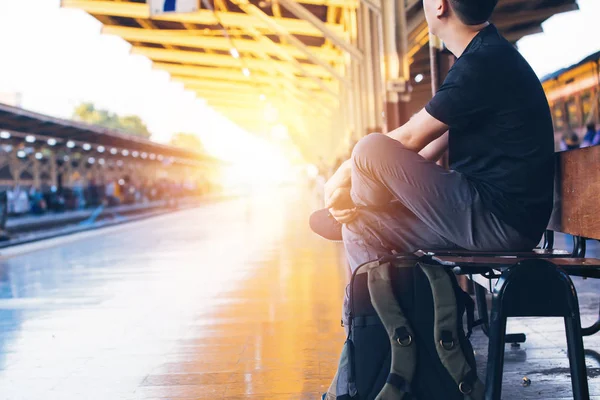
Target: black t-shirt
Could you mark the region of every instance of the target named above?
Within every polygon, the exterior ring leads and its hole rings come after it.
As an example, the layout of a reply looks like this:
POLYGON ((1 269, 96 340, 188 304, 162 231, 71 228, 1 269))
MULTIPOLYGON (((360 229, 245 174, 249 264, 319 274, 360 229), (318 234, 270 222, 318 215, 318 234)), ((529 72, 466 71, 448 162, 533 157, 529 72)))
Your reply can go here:
POLYGON ((500 219, 531 239, 538 240, 547 226, 553 203, 554 153, 553 127, 548 103, 539 80, 527 62, 511 44, 502 37, 494 26, 490 25, 478 33, 452 67, 443 83, 434 97, 425 107, 430 115, 449 126, 449 156, 450 168, 462 173, 472 182, 479 193, 485 206, 500 219))

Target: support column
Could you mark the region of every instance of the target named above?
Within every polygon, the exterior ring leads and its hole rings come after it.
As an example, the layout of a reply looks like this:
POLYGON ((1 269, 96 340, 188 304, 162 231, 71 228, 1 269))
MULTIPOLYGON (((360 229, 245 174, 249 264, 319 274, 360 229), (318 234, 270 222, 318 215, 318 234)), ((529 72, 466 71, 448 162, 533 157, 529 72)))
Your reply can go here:
POLYGON ((56 188, 58 183, 58 179, 57 176, 58 176, 56 160, 56 153, 54 149, 52 149, 49 154, 48 157, 48 161, 50 180, 51 186, 56 188))
POLYGON ((456 59, 452 53, 445 49, 440 39, 435 36, 430 34, 429 46, 430 62, 432 95, 434 95, 445 78, 456 59))
POLYGON ((410 99, 410 80, 409 63, 407 55, 408 39, 405 4, 405 0, 382 0, 382 8, 386 74, 386 118, 387 132, 395 129, 408 120, 407 109, 407 103, 410 99))
POLYGON ((20 183, 20 177, 23 170, 22 164, 16 154, 17 152, 16 150, 9 153, 9 168, 11 175, 13 179, 13 184, 17 187, 20 183))
POLYGON ((363 95, 365 108, 365 123, 366 131, 362 134, 367 134, 376 131, 377 123, 377 119, 375 103, 376 102, 375 87, 375 79, 373 61, 373 49, 372 42, 373 38, 371 20, 371 12, 369 8, 361 4, 358 11, 359 17, 358 27, 359 29, 359 44, 364 56, 362 71, 361 75, 363 83, 361 86, 364 91, 363 95))
POLYGON ((38 192, 41 188, 41 167, 40 169, 41 164, 39 160, 35 157, 35 151, 31 154, 32 172, 33 182, 33 186, 38 192))
POLYGON ((376 132, 387 133, 386 119, 387 115, 385 104, 386 104, 385 77, 386 72, 385 65, 383 31, 383 16, 380 13, 371 15, 371 16, 373 57, 373 71, 375 102, 376 126, 376 132))

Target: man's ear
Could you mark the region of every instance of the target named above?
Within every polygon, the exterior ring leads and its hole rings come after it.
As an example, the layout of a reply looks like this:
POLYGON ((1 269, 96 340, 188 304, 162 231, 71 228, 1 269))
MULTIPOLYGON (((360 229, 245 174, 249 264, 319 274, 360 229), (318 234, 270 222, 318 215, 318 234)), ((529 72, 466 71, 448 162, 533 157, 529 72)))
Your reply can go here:
POLYGON ((438 2, 436 10, 436 17, 439 19, 448 16, 450 12, 450 6, 449 1, 451 0, 438 0, 438 2))

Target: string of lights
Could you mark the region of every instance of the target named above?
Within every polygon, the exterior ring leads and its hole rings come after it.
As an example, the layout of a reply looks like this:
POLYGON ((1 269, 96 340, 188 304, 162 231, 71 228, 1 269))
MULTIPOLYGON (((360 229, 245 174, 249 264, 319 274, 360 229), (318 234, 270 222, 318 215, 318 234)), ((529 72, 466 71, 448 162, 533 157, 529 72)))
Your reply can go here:
MULTIPOLYGON (((131 157, 131 158, 171 164, 174 163, 193 166, 200 166, 202 163, 198 161, 193 161, 171 156, 167 156, 150 152, 93 144, 77 140, 56 138, 40 135, 25 134, 18 131, 0 130, 0 150, 6 152, 11 152, 16 149, 16 156, 22 159, 26 158, 29 154, 33 154, 37 160, 41 160, 46 157, 40 148, 58 148, 63 146, 70 151, 81 149, 84 155, 86 152, 91 154, 88 159, 88 163, 93 164, 97 161, 100 165, 105 163, 104 158, 99 158, 104 155, 118 157, 131 157)), ((70 161, 70 156, 64 155, 62 161, 70 161)))

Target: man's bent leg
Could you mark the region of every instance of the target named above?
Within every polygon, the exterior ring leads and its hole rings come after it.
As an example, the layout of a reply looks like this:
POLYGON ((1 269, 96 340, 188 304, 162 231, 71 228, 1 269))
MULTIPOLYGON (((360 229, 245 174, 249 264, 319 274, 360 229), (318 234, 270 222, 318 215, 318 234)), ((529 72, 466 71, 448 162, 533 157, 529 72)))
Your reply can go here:
MULTIPOLYGON (((395 207, 383 211, 359 210, 359 217, 351 223, 344 225, 342 231, 347 258, 352 272, 362 264, 394 253, 413 252, 419 249, 451 249, 457 247, 432 230, 400 203, 396 202, 395 207)), ((344 299, 342 319, 347 328, 349 313, 348 302, 349 296, 347 287, 344 299)))
POLYGON ((359 209, 357 218, 352 222, 343 226, 342 233, 348 261, 352 272, 361 264, 395 253, 414 252, 420 249, 444 249, 457 248, 454 244, 431 229, 409 210, 397 201, 393 207, 383 210, 359 209))
POLYGON ((531 248, 536 244, 524 238, 515 230, 501 221, 484 207, 476 190, 463 175, 455 171, 447 170, 407 149, 400 142, 380 134, 372 134, 362 139, 355 147, 352 158, 352 199, 359 206, 381 206, 395 200, 399 201, 432 231, 459 247, 471 250, 511 250, 531 248))

